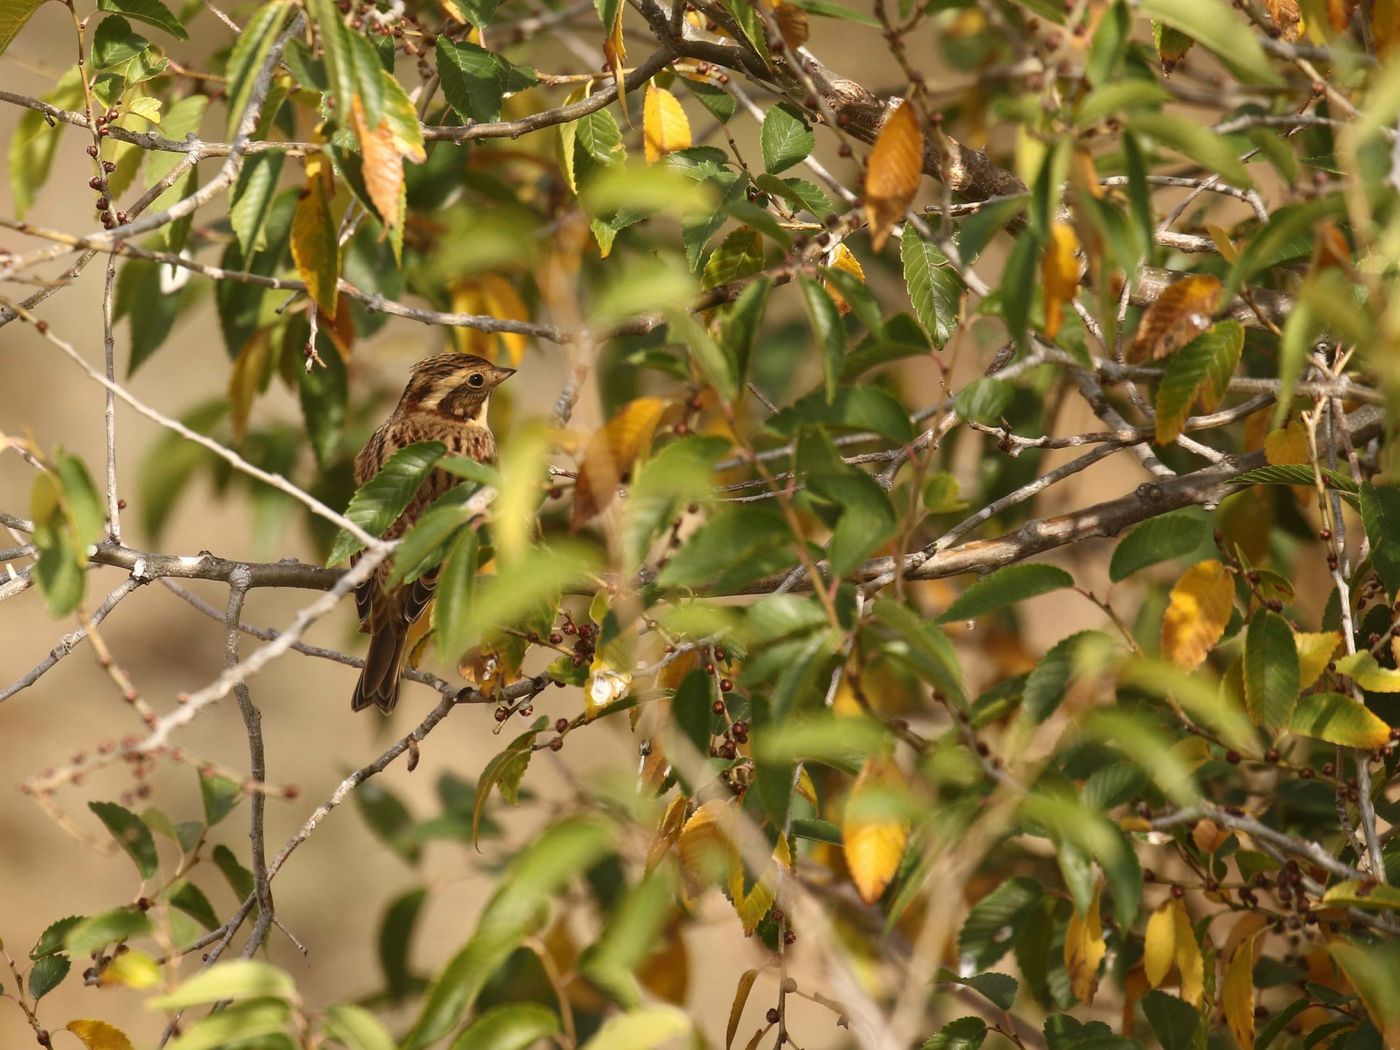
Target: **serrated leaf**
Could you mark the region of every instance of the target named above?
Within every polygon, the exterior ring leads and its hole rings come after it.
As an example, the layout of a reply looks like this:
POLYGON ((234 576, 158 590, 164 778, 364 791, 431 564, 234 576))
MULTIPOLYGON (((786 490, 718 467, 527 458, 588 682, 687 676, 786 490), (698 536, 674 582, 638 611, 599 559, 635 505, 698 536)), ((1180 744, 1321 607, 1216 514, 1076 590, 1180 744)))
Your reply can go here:
POLYGON ((517 805, 519 785, 529 764, 532 753, 531 746, 537 736, 545 727, 547 720, 542 717, 537 720, 530 730, 518 736, 500 753, 489 762, 478 780, 472 811, 472 844, 476 846, 486 803, 493 788, 498 789, 503 799, 509 804, 517 805))
MULTIPOLYGON (((104 70, 123 65, 149 48, 150 43, 146 38, 135 32, 125 18, 114 15, 99 23, 92 40, 92 58, 96 68, 104 70)), ((142 96, 155 104, 155 114, 159 111, 160 100, 142 96)), ((137 114, 149 120, 148 111, 137 114)))
POLYGON ((702 273, 701 287, 706 289, 731 283, 760 272, 763 268, 764 259, 762 234, 752 228, 745 226, 731 231, 709 257, 702 273))
POLYGON ((1001 883, 972 907, 959 935, 958 955, 970 961, 972 966, 980 970, 997 962, 1009 950, 1016 939, 1017 926, 1033 906, 1043 897, 1044 889, 1039 883, 1024 877, 1013 877, 1001 883))
POLYGON ((877 252, 882 249, 893 227, 902 220, 918 190, 922 177, 925 138, 917 108, 910 100, 903 100, 886 119, 877 137, 868 160, 864 186, 865 209, 871 232, 872 248, 877 252))
POLYGON ((1116 583, 1149 566, 1188 555, 1200 547, 1210 534, 1209 522, 1198 513, 1178 512, 1151 519, 1136 528, 1117 544, 1111 559, 1109 569, 1110 580, 1116 583))
POLYGON ((799 274, 798 281, 816 345, 821 353, 827 403, 832 402, 835 397, 844 362, 846 347, 846 331, 836 304, 819 282, 799 274))
POLYGON ((949 1022, 922 1043, 921 1050, 979 1050, 986 1037, 988 1031, 986 1022, 979 1017, 969 1016, 949 1022))
POLYGON ((1346 696, 1336 693, 1312 694, 1299 701, 1293 713, 1290 732, 1350 747, 1370 750, 1385 746, 1389 739, 1390 727, 1364 705, 1346 696))
POLYGON ((1254 951, 1254 937, 1249 937, 1240 942, 1236 947, 1227 964, 1221 989, 1221 1000, 1228 1029, 1239 1047, 1252 1048, 1254 1044, 1255 1005, 1253 983, 1254 951))
POLYGON ((1186 345, 1211 326, 1213 317, 1220 305, 1223 290, 1220 280, 1212 275, 1190 275, 1173 283, 1147 308, 1139 324, 1129 355, 1130 362, 1161 358, 1186 345))
POLYGON ((78 1019, 68 1023, 64 1028, 75 1035, 88 1050, 133 1050, 133 1044, 122 1030, 104 1021, 92 1019, 78 1019))
POLYGON ((1070 976, 1072 993, 1077 1000, 1086 1004, 1091 1003, 1098 985, 1098 971, 1107 951, 1102 929, 1100 906, 1102 885, 1102 881, 1095 883, 1089 905, 1083 912, 1076 908, 1069 920, 1065 935, 1064 962, 1070 976))
POLYGON ((501 59, 496 54, 470 42, 454 42, 445 35, 438 37, 436 49, 437 66, 445 99, 463 120, 479 123, 497 121, 500 116, 505 84, 504 68, 501 59))
POLYGON ((1142 13, 1194 39, 1217 54, 1235 73, 1251 83, 1271 85, 1281 83, 1257 38, 1249 32, 1247 23, 1235 15, 1223 0, 1143 0, 1139 8, 1142 13))
POLYGON ((1400 595, 1400 486, 1378 485, 1368 482, 1360 487, 1360 509, 1367 537, 1370 541, 1372 566, 1391 596, 1400 595))
POLYGON ((45 930, 29 953, 29 959, 36 960, 63 951, 67 933, 71 928, 83 920, 84 916, 69 916, 51 923, 45 930))
POLYGON ((901 789, 901 779, 898 769, 890 759, 873 755, 864 764, 848 796, 846 813, 842 825, 843 853, 854 884, 861 898, 869 905, 877 902, 898 871, 909 834, 909 822, 890 816, 871 816, 863 812, 870 799, 901 789))
POLYGON ((28 973, 28 986, 30 999, 37 1002, 60 984, 67 975, 71 967, 71 963, 68 957, 63 955, 50 955, 37 960, 28 973))
POLYGON ((112 12, 159 28, 181 40, 188 40, 188 34, 181 23, 160 0, 98 0, 97 8, 99 12, 112 12))
POLYGON ((1400 949, 1394 939, 1368 944, 1339 938, 1328 943, 1327 950, 1357 991, 1366 1010, 1379 1035, 1380 1044, 1387 1046, 1400 1045, 1400 949))
POLYGON ((1162 624, 1161 647, 1163 656, 1186 671, 1198 667, 1223 634, 1233 608, 1234 589, 1230 573, 1222 563, 1214 559, 1203 561, 1188 569, 1171 591, 1162 624))
MULTIPOLYGON (((379 536, 402 514, 433 467, 447 449, 442 442, 430 441, 412 444, 394 453, 374 476, 355 492, 344 516, 371 535, 379 536)), ((337 536, 327 563, 334 566, 364 546, 348 533, 342 531, 337 536)))
POLYGON ((309 163, 307 184, 297 203, 291 226, 291 253, 299 274, 321 313, 332 319, 336 312, 341 261, 337 229, 330 207, 330 191, 327 185, 329 171, 309 163))
POLYGON ((1251 618, 1246 634, 1244 658, 1244 684, 1246 701, 1251 720, 1274 734, 1288 725, 1299 694, 1300 667, 1291 629, 1283 616, 1262 609, 1251 618))
POLYGON ((923 241, 914 229, 906 228, 901 243, 901 258, 904 276, 910 299, 917 316, 936 348, 941 349, 952 337, 959 323, 961 302, 964 289, 963 281, 940 250, 933 245, 923 241))
POLYGON ((1099 631, 1082 631, 1064 638, 1050 649, 1027 677, 1022 695, 1022 704, 1026 714, 1036 722, 1043 722, 1058 708, 1066 693, 1074 672, 1077 655, 1084 644, 1096 640, 1103 642, 1107 638, 1099 631))
POLYGON ((1175 911, 1182 902, 1170 898, 1157 908, 1149 918, 1145 932, 1143 958, 1144 971, 1150 987, 1155 988, 1161 984, 1175 964, 1176 950, 1176 920, 1175 911))
POLYGON ((1369 651, 1360 651, 1338 660, 1336 664, 1337 671, 1350 677, 1363 689, 1371 692, 1394 693, 1400 692, 1400 670, 1381 667, 1375 657, 1369 651))
POLYGON ((134 906, 115 909, 84 919, 72 927, 65 936, 65 950, 75 955, 83 955, 111 944, 153 932, 153 926, 148 916, 134 906))
POLYGON ((1325 670, 1333 655, 1341 644, 1341 635, 1335 631, 1316 633, 1299 632, 1294 631, 1294 640, 1300 667, 1300 689, 1306 690, 1316 683, 1325 670))
POLYGON ((1168 360, 1156 396, 1156 442, 1163 445, 1172 443, 1180 434, 1193 404, 1199 399, 1207 411, 1213 410, 1223 395, 1229 379, 1237 366, 1244 342, 1243 327, 1235 320, 1225 320, 1198 336, 1168 360))
POLYGON ((648 84, 644 95, 643 114, 643 139, 645 158, 650 163, 655 163, 671 152, 688 148, 692 145, 691 129, 688 119, 679 101, 670 91, 659 87, 653 82, 648 84))
POLYGON ((761 132, 761 148, 766 171, 775 174, 793 166, 807 157, 815 146, 815 137, 805 118, 797 108, 788 103, 778 103, 765 114, 761 132))
POLYGON ((5 51, 44 0, 0 0, 0 55, 5 51))
POLYGON ((227 107, 228 116, 227 137, 233 138, 240 125, 259 72, 263 67, 291 5, 289 0, 272 0, 259 8, 248 21, 235 42, 227 63, 228 90, 227 107))
POLYGON ((1036 596, 1074 585, 1073 577, 1063 569, 1045 564, 1014 564, 998 569, 975 581, 938 617, 937 622, 945 623, 974 618, 1036 596))
POLYGON ((118 844, 134 861, 143 879, 153 878, 158 869, 158 856, 154 839, 150 830, 137 815, 113 802, 89 802, 89 809, 99 818, 118 844))

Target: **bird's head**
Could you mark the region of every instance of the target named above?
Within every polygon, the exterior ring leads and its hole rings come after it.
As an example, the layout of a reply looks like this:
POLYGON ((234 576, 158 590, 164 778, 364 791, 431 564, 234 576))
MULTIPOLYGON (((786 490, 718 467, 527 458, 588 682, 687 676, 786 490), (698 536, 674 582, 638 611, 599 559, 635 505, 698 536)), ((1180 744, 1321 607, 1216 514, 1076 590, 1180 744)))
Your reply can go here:
POLYGON ((514 374, 515 369, 498 366, 478 356, 449 351, 416 362, 403 395, 402 408, 412 411, 432 412, 458 420, 484 422, 491 392, 502 382, 514 374))

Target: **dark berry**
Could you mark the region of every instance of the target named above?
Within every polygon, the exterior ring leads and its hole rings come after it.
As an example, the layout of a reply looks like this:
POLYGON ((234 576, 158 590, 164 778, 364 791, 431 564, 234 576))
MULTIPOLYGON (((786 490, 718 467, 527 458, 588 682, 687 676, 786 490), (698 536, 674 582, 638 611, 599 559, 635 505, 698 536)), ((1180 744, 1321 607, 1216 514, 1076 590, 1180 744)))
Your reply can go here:
POLYGON ((560 717, 555 722, 554 727, 557 733, 563 734, 567 731, 569 723, 567 719, 560 717))
POLYGON ((563 746, 563 741, 562 737, 556 737, 551 739, 548 745, 550 750, 557 752, 561 750, 563 746))
POLYGON ((766 1019, 769 1024, 777 1024, 780 1018, 779 1011, 775 1008, 769 1008, 766 1013, 766 1019))
POLYGON ((720 680, 719 687, 722 692, 728 692, 733 689, 733 685, 732 681, 726 678, 720 680))

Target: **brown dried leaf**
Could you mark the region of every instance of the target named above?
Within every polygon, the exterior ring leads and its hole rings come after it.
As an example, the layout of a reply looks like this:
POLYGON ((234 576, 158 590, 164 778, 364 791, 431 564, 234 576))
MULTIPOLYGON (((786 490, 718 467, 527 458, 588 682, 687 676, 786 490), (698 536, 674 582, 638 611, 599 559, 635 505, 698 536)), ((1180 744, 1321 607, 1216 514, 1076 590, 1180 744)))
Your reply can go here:
POLYGON ((865 181, 865 210, 871 229, 872 246, 877 251, 882 249, 894 225, 902 219, 918 189, 922 174, 925 137, 915 106, 905 99, 887 119, 878 136, 870 156, 865 181))
POLYGON ((806 12, 792 3, 778 0, 774 3, 774 15, 781 37, 788 48, 795 49, 802 46, 809 38, 810 29, 806 12))
POLYGON ((1230 1032, 1239 1047, 1250 1048, 1254 1047, 1255 1020, 1254 1011, 1255 1007, 1253 983, 1253 938, 1238 944, 1227 965, 1221 995, 1225 1017, 1230 1032))
POLYGON ((1129 356, 1131 362, 1161 358, 1183 347, 1212 324, 1212 318, 1219 307, 1223 288, 1219 279, 1211 275, 1190 275, 1172 284, 1146 310, 1139 324, 1129 356))
POLYGON ((231 369, 227 388, 231 422, 233 426, 236 443, 240 444, 246 436, 252 403, 257 394, 266 389, 273 371, 273 347, 270 329, 263 328, 256 331, 243 346, 231 369))
POLYGON ((1400 41, 1400 2, 1396 0, 1375 0, 1371 13, 1371 29, 1378 53, 1383 56, 1388 56, 1400 41))
POLYGON ((571 525, 575 530, 608 507, 615 495, 616 491, 639 457, 649 446, 654 432, 666 407, 666 402, 656 397, 645 397, 634 400, 622 408, 615 417, 589 439, 576 481, 571 525))
MULTIPOLYGON (((865 274, 859 261, 843 241, 837 244, 831 255, 828 264, 829 268, 849 273, 861 282, 865 282, 865 274)), ((834 286, 823 279, 823 286, 843 316, 850 312, 850 307, 834 286)))
POLYGON ((1188 569, 1171 591, 1162 626, 1161 649, 1164 657, 1186 670, 1191 670, 1199 666, 1224 632, 1233 606, 1234 589, 1231 574, 1223 564, 1216 560, 1205 560, 1188 569))
POLYGON ((749 969, 742 974, 736 986, 735 995, 730 1011, 727 1025, 725 1046, 726 1050, 730 1050, 746 1003, 754 983, 759 973, 758 969, 749 969))
POLYGON ((1290 43, 1296 42, 1302 35, 1302 17, 1298 0, 1264 0, 1266 9, 1270 19, 1278 29, 1281 38, 1290 43))
POLYGON ((604 43, 604 53, 606 65, 613 75, 618 94, 618 100, 622 108, 627 126, 633 127, 627 102, 623 69, 627 54, 623 35, 621 10, 619 6, 618 16, 604 43))
POLYGON ((885 818, 872 819, 859 814, 860 800, 866 795, 886 792, 899 784, 899 770, 888 758, 873 756, 867 760, 852 789, 847 802, 848 810, 842 826, 845 859, 858 893, 867 904, 873 904, 879 899, 897 871, 907 842, 909 827, 905 821, 885 818))
POLYGON ((1358 5, 1358 0, 1326 0, 1327 16, 1331 27, 1337 32, 1341 32, 1347 29, 1358 5))
POLYGON ((1063 307, 1074 299, 1079 287, 1080 263, 1076 253, 1079 245, 1074 230, 1062 221, 1052 224, 1050 239, 1042 263, 1042 277, 1044 288, 1045 320, 1045 336, 1053 340, 1060 329, 1063 307))
POLYGON ((1314 252, 1310 264, 1310 273, 1318 273, 1324 270, 1336 268, 1350 277, 1354 270, 1351 248, 1342 232, 1335 223, 1328 221, 1319 225, 1316 231, 1316 240, 1314 252))
POLYGON ((672 93, 653 84, 648 84, 644 97, 643 134, 645 156, 648 163, 655 163, 669 153, 691 147, 692 137, 689 121, 680 103, 672 93))
POLYGON ((646 861, 646 869, 649 873, 665 856, 677 840, 686 821, 689 801, 685 796, 679 795, 667 805, 657 829, 656 836, 648 850, 646 861))

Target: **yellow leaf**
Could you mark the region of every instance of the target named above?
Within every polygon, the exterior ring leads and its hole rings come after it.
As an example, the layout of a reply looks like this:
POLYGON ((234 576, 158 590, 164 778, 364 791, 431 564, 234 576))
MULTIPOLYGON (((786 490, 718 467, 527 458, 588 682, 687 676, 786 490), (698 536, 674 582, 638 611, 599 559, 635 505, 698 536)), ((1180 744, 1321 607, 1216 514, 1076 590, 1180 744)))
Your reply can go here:
POLYGON ((623 37, 622 18, 622 5, 619 5, 616 19, 604 43, 604 55, 606 65, 613 75, 618 94, 618 100, 623 111, 625 120, 629 127, 633 127, 626 95, 626 87, 623 69, 627 54, 623 37))
POLYGON ((909 828, 907 822, 883 816, 872 818, 860 812, 864 800, 887 793, 899 785, 899 770, 889 758, 873 756, 867 760, 851 790, 842 827, 845 859, 858 893, 868 905, 879 899, 897 871, 907 841, 909 828))
POLYGON ((871 230, 872 246, 877 252, 882 249, 894 225, 902 219, 919 188, 923 165, 925 137, 915 106, 904 99, 884 123, 871 152, 865 179, 865 209, 871 230))
POLYGON ((1178 899, 1173 914, 1175 925, 1175 959, 1179 975, 1181 998, 1195 1006, 1200 1004, 1204 990, 1204 959, 1184 903, 1178 899))
POLYGON ((1099 967, 1106 953, 1106 943, 1103 935, 1100 911, 1102 879, 1096 884, 1088 910, 1082 915, 1076 910, 1069 920, 1065 934, 1064 957, 1066 968, 1070 976, 1072 992, 1076 999, 1087 1004, 1092 1002, 1097 987, 1099 967))
POLYGON ((1230 838, 1231 834, 1228 830, 1222 828, 1208 817, 1196 822, 1192 829, 1192 838, 1195 845, 1204 853, 1214 853, 1230 838))
POLYGON ((236 442, 241 443, 246 435, 253 399, 260 393, 266 390, 273 371, 273 348, 270 329, 263 328, 255 331, 239 353, 230 372, 227 391, 230 415, 236 442))
MULTIPOLYGON (((865 279, 863 268, 857 258, 844 242, 840 242, 833 250, 827 264, 830 269, 837 270, 850 274, 863 283, 865 279)), ((844 316, 850 312, 850 306, 830 282, 823 280, 822 285, 835 303, 840 313, 844 316)))
POLYGON ((1371 31, 1378 52, 1383 56, 1388 55, 1400 40, 1400 0, 1375 0, 1371 15, 1371 31))
POLYGON ((806 12, 794 4, 783 0, 776 0, 772 5, 774 16, 781 37, 788 48, 795 49, 802 46, 808 40, 810 31, 806 12))
POLYGON ((1188 569, 1171 591, 1162 626, 1161 647, 1164 657, 1186 670, 1191 670, 1199 666, 1222 635, 1229 620, 1233 605, 1234 589, 1231 574, 1221 562, 1207 559, 1188 569))
POLYGON ((1143 962, 1144 970, 1150 986, 1155 988, 1163 982, 1174 964, 1176 950, 1175 937, 1176 923, 1174 909, 1175 899, 1170 899, 1155 910, 1148 921, 1146 929, 1143 962))
POLYGON ((741 975, 736 986, 735 996, 730 1010, 726 1032, 725 1049, 729 1050, 732 1046, 744 1008, 747 1002, 750 992, 759 972, 757 969, 748 969, 741 975))
POLYGON ((1045 335, 1053 340, 1060 329, 1063 306, 1072 301, 1079 287, 1080 264, 1076 254, 1079 244, 1073 229, 1065 223, 1055 222, 1051 228, 1050 244, 1046 249, 1042 265, 1045 307, 1045 335))
POLYGON ((1300 666, 1300 688, 1305 690, 1315 683, 1321 676, 1341 642, 1341 635, 1337 632, 1308 633, 1294 631, 1294 639, 1300 666))
POLYGON ((293 215, 290 248, 297 270, 322 314, 331 318, 335 317, 338 301, 337 286, 340 270, 340 251, 336 226, 330 207, 331 177, 329 166, 319 154, 306 160, 307 184, 299 199, 293 215))
POLYGON ((667 805, 657 829, 656 836, 648 850, 645 869, 649 872, 657 866, 677 840, 686 821, 689 799, 683 795, 679 795, 667 805))
POLYGON ((1326 4, 1329 23, 1336 32, 1342 32, 1347 29, 1357 6, 1358 0, 1326 0, 1326 4))
POLYGON ((774 865, 790 868, 791 858, 785 837, 779 839, 772 860, 756 883, 746 893, 744 889, 744 870, 742 864, 735 864, 730 873, 729 894, 746 935, 751 935, 772 906, 775 900, 775 878, 774 865))
POLYGON ((689 961, 688 952, 678 919, 674 919, 668 925, 659 946, 644 959, 637 972, 637 978, 642 987, 658 998, 682 1007, 686 1001, 689 982, 689 961))
POLYGON ((643 124, 643 140, 646 160, 650 163, 658 161, 671 152, 689 148, 692 143, 691 128, 687 117, 680 103, 672 93, 649 82, 644 97, 643 124))
POLYGON ((612 502, 618 487, 630 473, 637 459, 649 448, 652 436, 667 405, 661 398, 644 397, 631 402, 622 408, 615 417, 589 439, 577 477, 573 502, 572 527, 576 529, 605 509, 612 502))
POLYGON ((123 1031, 102 1020, 82 1019, 69 1022, 65 1028, 80 1039, 88 1050, 133 1050, 133 1044, 123 1031))
POLYGON ((1225 261, 1233 264, 1240 255, 1240 251, 1224 228, 1217 224, 1207 223, 1205 227, 1213 242, 1225 261))
POLYGON ((1225 1018, 1230 1032, 1240 1050, 1253 1050, 1255 1029, 1253 977, 1254 957, 1253 947, 1254 939, 1250 937, 1239 944, 1227 964, 1221 994, 1225 1018))
POLYGON ((1286 428, 1275 430, 1266 435, 1264 442, 1264 450, 1268 463, 1275 465, 1306 464, 1310 462, 1310 452, 1306 432, 1301 423, 1295 422, 1289 424, 1286 428))
POLYGON ((386 229, 399 221, 401 195, 404 191, 403 159, 393 133, 387 121, 381 121, 377 127, 372 129, 366 124, 360 98, 356 94, 351 104, 353 122, 361 149, 363 179, 371 200, 386 229))
POLYGON ((1202 332, 1211 327, 1213 316, 1219 307, 1223 289, 1219 279, 1211 275, 1190 275, 1176 282, 1163 291, 1160 297, 1147 308, 1139 324, 1129 355, 1130 362, 1161 358, 1184 346, 1202 332))
MULTIPOLYGON (((500 274, 485 273, 471 278, 454 281, 450 286, 452 311, 462 313, 488 316, 499 320, 530 321, 529 310, 513 284, 500 274)), ((517 333, 489 333, 462 326, 452 328, 457 350, 494 360, 498 358, 499 350, 503 349, 512 367, 519 367, 530 337, 517 333)))
POLYGON ((729 885, 732 871, 741 862, 731 834, 733 813, 729 804, 721 800, 713 800, 697 808, 681 829, 677 843, 677 853, 681 869, 683 893, 693 900, 708 886, 729 885))
POLYGON ((101 971, 99 982, 102 986, 119 985, 134 989, 140 990, 158 987, 162 982, 163 975, 159 964, 149 955, 136 949, 132 949, 115 956, 101 971))

